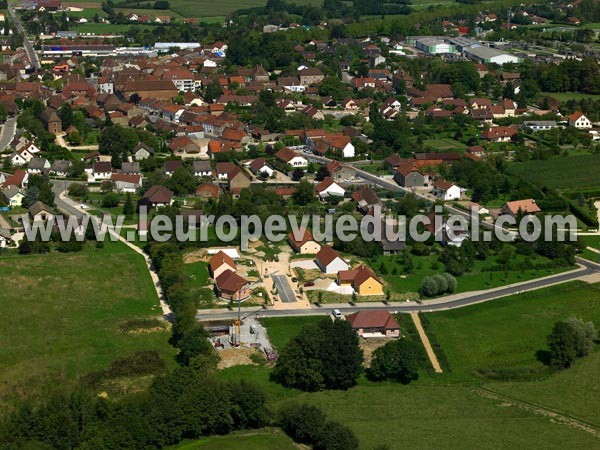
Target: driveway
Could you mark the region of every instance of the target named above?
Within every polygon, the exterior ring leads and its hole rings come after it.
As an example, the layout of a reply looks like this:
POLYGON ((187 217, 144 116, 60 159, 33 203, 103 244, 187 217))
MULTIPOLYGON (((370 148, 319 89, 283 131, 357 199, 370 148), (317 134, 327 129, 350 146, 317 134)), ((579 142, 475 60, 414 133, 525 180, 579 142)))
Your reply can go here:
POLYGON ((278 292, 282 302, 289 303, 296 302, 296 299, 293 288, 292 288, 288 279, 285 275, 279 275, 273 274, 271 276, 273 280, 278 292))
POLYGON ((299 268, 307 270, 318 270, 318 267, 314 260, 298 260, 296 261, 292 261, 290 264, 290 268, 299 268))

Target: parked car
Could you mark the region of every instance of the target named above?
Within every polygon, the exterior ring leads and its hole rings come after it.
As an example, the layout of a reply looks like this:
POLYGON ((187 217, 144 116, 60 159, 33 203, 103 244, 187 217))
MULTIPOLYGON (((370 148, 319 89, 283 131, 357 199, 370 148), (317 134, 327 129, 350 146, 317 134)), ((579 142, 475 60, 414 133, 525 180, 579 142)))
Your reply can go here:
POLYGON ((296 277, 292 277, 291 280, 292 282, 296 283, 298 281, 296 277))
POLYGON ((315 283, 311 281, 304 283, 304 287, 311 287, 315 285, 315 283))

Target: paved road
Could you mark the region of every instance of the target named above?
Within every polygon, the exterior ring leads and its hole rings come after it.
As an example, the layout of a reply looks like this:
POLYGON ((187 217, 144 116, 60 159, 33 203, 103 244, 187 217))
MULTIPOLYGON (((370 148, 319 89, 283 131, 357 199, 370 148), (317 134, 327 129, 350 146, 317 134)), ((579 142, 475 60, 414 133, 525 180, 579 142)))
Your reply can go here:
MULTIPOLYGON (((418 193, 398 185, 397 183, 388 181, 368 172, 362 170, 359 166, 352 163, 345 163, 345 164, 354 168, 358 177, 387 190, 414 194, 416 197, 430 202, 436 200, 429 196, 418 193)), ((516 234, 508 231, 499 226, 480 221, 479 223, 481 228, 486 228, 490 230, 495 230, 499 233, 506 234, 510 234, 515 238, 516 234)), ((443 205, 447 211, 453 214, 462 216, 470 220, 471 216, 470 213, 447 204, 443 205)), ((322 163, 327 163, 331 161, 331 159, 310 154, 305 154, 306 159, 322 163)))
MULTIPOLYGON (((320 307, 312 305, 310 309, 284 309, 272 310, 259 308, 254 311, 262 317, 304 316, 330 314, 333 307, 340 309, 345 314, 361 310, 386 310, 392 312, 401 312, 405 313, 416 312, 432 312, 460 308, 520 293, 540 289, 552 285, 576 280, 592 274, 600 275, 600 264, 595 264, 589 261, 578 258, 578 263, 584 268, 556 275, 521 283, 514 285, 466 295, 446 301, 442 299, 436 299, 435 303, 426 301, 421 304, 414 302, 399 303, 387 305, 380 303, 368 303, 352 305, 324 305, 320 307)), ((233 319, 238 316, 236 312, 209 310, 200 310, 196 316, 198 320, 214 320, 233 319)), ((247 315, 251 313, 252 309, 248 308, 243 312, 247 315)))
POLYGON ((11 21, 16 27, 18 32, 22 34, 24 37, 23 45, 28 55, 31 65, 38 71, 41 67, 40 62, 31 42, 28 40, 27 35, 22 25, 18 16, 15 12, 12 6, 8 5, 8 12, 11 17, 11 21))
POLYGON ((17 119, 13 117, 6 120, 0 132, 0 152, 5 150, 14 138, 16 130, 16 123, 17 119))
POLYGON ((294 292, 292 288, 289 283, 289 281, 285 275, 277 275, 273 274, 271 276, 273 280, 278 292, 282 302, 287 303, 295 302, 296 300, 294 292))

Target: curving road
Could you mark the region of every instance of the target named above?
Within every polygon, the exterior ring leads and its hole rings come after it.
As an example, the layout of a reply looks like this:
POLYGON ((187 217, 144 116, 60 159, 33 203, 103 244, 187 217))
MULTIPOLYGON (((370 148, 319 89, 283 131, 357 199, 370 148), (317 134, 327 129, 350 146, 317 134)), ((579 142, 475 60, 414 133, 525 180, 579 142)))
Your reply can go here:
MULTIPOLYGON (((394 303, 386 305, 382 303, 369 303, 352 305, 346 304, 324 305, 320 307, 313 305, 308 309, 282 309, 242 308, 244 315, 255 313, 261 317, 305 316, 314 315, 328 315, 334 307, 346 314, 361 310, 386 310, 390 312, 400 312, 404 313, 417 312, 432 312, 460 308, 497 299, 503 297, 540 289, 553 285, 576 280, 594 274, 600 276, 600 264, 596 264, 578 257, 579 269, 551 276, 493 289, 475 292, 471 294, 467 293, 459 296, 455 295, 445 298, 440 298, 420 304, 416 302, 394 303)), ((237 312, 231 312, 227 310, 199 310, 196 317, 199 321, 233 319, 237 317, 237 312)))

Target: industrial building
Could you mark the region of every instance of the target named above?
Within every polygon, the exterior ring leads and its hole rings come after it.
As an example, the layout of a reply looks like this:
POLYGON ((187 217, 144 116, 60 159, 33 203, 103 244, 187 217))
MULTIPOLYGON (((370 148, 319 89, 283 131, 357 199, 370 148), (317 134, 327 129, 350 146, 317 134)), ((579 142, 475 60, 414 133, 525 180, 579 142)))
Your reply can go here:
POLYGON ((490 63, 501 65, 508 63, 519 63, 522 61, 519 57, 485 46, 475 47, 465 48, 463 52, 466 57, 476 62, 485 64, 490 63))

